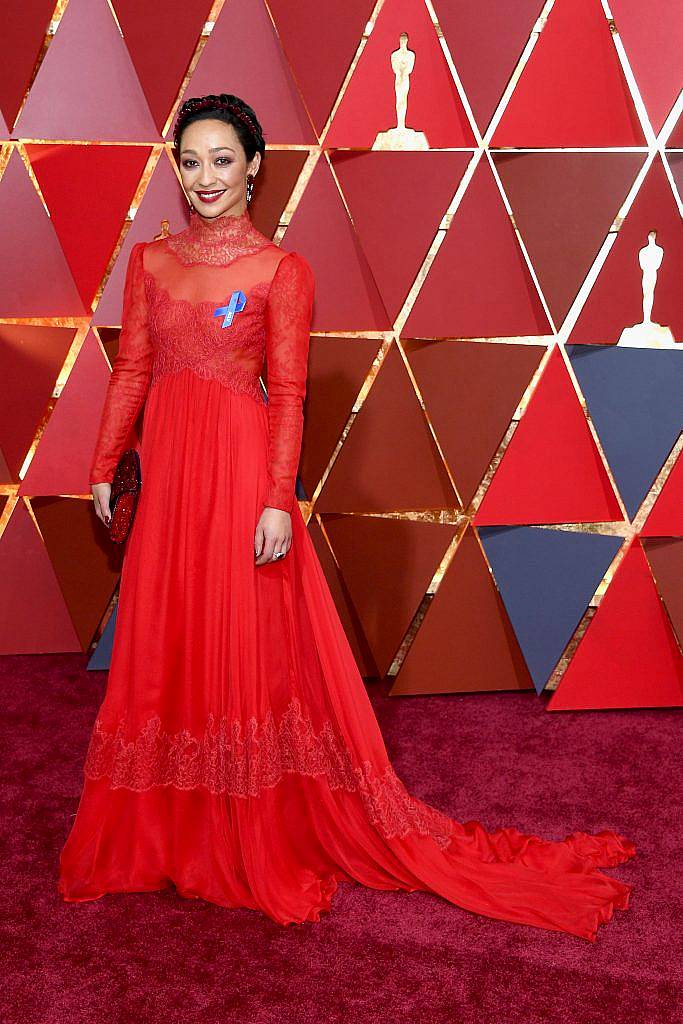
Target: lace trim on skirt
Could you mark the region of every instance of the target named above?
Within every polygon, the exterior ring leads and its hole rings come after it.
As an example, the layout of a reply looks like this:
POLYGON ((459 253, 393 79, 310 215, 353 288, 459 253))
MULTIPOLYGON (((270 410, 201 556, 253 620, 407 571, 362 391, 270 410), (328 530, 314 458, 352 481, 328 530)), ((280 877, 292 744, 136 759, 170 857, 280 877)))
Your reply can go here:
POLYGON ((242 736, 242 721, 209 715, 203 735, 198 738, 185 729, 172 734, 162 729, 160 717, 151 717, 133 740, 125 740, 125 720, 120 721, 115 731, 105 730, 98 719, 93 728, 83 771, 88 779, 111 778, 111 787, 144 791, 156 786, 171 785, 185 790, 204 785, 211 792, 240 797, 258 796, 262 788, 275 786, 286 772, 310 776, 326 776, 330 788, 359 792, 370 821, 388 838, 401 837, 414 830, 431 836, 443 850, 452 839, 453 823, 448 816, 410 794, 389 763, 379 772, 369 760, 356 765, 350 751, 336 734, 330 721, 326 721, 317 734, 311 720, 303 715, 299 698, 292 698, 278 725, 271 710, 260 724, 254 716, 248 720, 242 736))

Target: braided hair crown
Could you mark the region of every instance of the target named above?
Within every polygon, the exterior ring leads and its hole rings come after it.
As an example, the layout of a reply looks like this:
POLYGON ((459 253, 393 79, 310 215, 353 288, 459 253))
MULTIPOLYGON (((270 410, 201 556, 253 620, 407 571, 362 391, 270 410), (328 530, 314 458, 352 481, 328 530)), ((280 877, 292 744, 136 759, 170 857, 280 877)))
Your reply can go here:
POLYGON ((265 142, 260 124, 253 109, 242 99, 236 95, 226 93, 217 95, 211 94, 201 97, 194 97, 187 100, 182 104, 176 118, 173 133, 173 147, 178 152, 183 131, 191 123, 197 120, 213 118, 221 120, 233 126, 244 149, 249 162, 257 152, 265 155, 265 142))

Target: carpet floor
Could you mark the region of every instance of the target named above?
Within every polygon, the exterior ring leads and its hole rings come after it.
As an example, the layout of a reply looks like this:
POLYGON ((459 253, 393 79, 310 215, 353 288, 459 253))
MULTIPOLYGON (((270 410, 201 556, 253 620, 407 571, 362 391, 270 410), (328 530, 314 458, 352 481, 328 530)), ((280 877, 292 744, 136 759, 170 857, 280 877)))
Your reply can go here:
POLYGON ((5 982, 0 988, 0 1020, 5 1024, 244 1024, 381 1024, 400 1021, 458 1024, 666 1024, 683 1021, 683 848, 681 711, 661 710, 547 713, 544 699, 530 692, 390 698, 387 683, 367 684, 396 771, 412 792, 462 821, 477 818, 489 829, 506 825, 557 840, 573 830, 616 829, 637 844, 636 859, 605 872, 634 885, 630 907, 600 929, 595 945, 577 937, 480 917, 427 893, 383 892, 341 883, 330 912, 320 922, 283 927, 251 909, 230 910, 167 892, 107 895, 98 901, 67 905, 56 892, 58 857, 77 807, 87 740, 106 684, 106 672, 87 672, 85 655, 0 657, 0 710, 3 740, 0 881, 2 952, 5 982))

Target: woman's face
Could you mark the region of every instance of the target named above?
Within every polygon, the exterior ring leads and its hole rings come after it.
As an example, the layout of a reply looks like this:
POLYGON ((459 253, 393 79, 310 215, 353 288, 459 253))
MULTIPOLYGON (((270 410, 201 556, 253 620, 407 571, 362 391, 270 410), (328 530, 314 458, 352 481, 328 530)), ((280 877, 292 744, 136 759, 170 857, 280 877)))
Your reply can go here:
POLYGON ((246 178, 248 173, 256 174, 262 156, 257 152, 249 164, 245 152, 234 128, 219 119, 200 119, 189 124, 182 133, 179 156, 179 166, 183 187, 194 208, 204 217, 213 218, 226 214, 230 216, 242 213, 246 207, 246 178))

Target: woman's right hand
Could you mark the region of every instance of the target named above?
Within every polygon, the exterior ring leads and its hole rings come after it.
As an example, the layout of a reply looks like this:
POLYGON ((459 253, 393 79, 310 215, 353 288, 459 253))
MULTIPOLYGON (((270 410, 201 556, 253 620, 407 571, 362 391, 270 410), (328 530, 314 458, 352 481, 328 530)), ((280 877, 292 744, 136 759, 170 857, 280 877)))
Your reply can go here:
POLYGON ((95 512, 98 518, 109 528, 111 517, 110 506, 111 484, 106 482, 91 484, 91 489, 93 496, 95 512))

